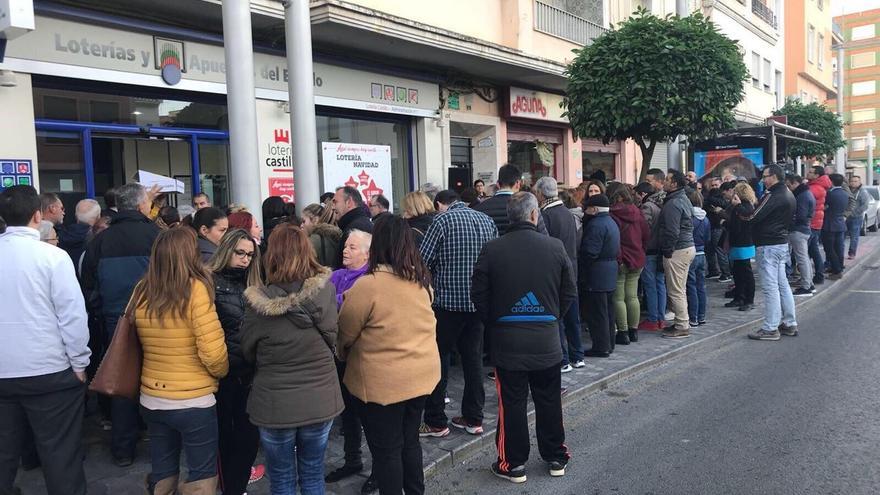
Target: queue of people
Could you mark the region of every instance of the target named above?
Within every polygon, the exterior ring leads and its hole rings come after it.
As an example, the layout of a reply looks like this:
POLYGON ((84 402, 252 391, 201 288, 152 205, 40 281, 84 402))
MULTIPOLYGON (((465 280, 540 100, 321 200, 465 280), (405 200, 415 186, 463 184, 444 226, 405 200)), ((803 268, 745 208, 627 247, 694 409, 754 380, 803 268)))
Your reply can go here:
MULTIPOLYGON (((640 341, 639 332, 659 332, 663 338, 682 339, 709 320, 706 281, 732 282, 726 307, 746 312, 754 310, 757 269, 764 306, 763 324, 749 338, 764 341, 799 335, 793 297, 808 297, 825 278, 837 279, 844 269, 844 236, 856 228, 866 193, 855 179, 843 190, 844 177, 813 166, 803 179, 771 164, 763 168, 759 198, 754 183, 736 177, 697 180, 678 171, 649 170, 645 181, 635 186, 595 179, 568 190, 546 176, 529 188, 516 167, 505 164, 492 188, 477 180, 467 198, 451 190, 407 193, 396 216, 385 197, 366 198, 353 187, 340 187, 302 210, 302 218, 278 197, 265 200, 260 217, 241 207, 216 208, 204 194, 193 197, 193 214, 183 217, 156 192, 131 183, 106 194, 107 210, 91 199, 76 205, 76 224, 64 225, 64 207, 58 197, 21 185, 0 192, 0 214, 6 225, 0 241, 7 256, 0 265, 0 277, 18 282, 16 297, 3 299, 0 325, 10 330, 0 349, 0 492, 10 492, 25 445, 43 465, 49 494, 85 494, 81 439, 86 383, 109 346, 120 318, 132 315, 143 354, 139 398, 98 397, 102 422, 111 432, 111 452, 118 467, 132 465, 144 425, 149 433, 151 468, 146 487, 150 494, 244 494, 249 484, 267 474, 272 494, 323 494, 324 486, 363 472, 362 437, 366 437, 373 467, 360 492, 423 494, 421 440, 449 436, 451 426, 473 436, 484 433, 485 365, 490 367, 500 411, 496 432, 498 459, 490 468, 495 475, 517 483, 525 482, 529 448, 527 396, 531 392, 537 411, 538 451, 551 476, 562 476, 571 457, 562 423, 561 375, 586 367, 586 359, 604 358, 640 341), (325 453, 334 420, 342 423, 345 463, 325 473, 325 453), (457 413, 447 416, 449 370, 455 358, 464 369, 464 388, 457 413), (253 465, 262 449, 267 466, 253 465)), ((849 260, 858 252, 857 236, 849 242, 849 260)))

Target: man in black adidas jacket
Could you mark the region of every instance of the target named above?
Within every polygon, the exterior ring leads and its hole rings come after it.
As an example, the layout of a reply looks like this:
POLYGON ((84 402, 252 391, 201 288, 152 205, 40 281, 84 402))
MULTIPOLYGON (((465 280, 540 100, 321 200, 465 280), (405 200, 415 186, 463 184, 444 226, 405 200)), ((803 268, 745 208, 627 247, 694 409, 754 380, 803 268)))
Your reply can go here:
POLYGON ((529 456, 529 437, 527 417, 527 397, 530 389, 537 413, 538 446, 541 456, 548 464, 551 476, 563 476, 570 455, 564 444, 561 403, 561 347, 558 328, 562 308, 569 308, 576 299, 576 288, 571 262, 560 240, 538 233, 537 225, 540 214, 536 197, 530 193, 521 192, 511 196, 508 206, 510 225, 505 235, 485 244, 474 268, 471 297, 479 316, 490 331, 490 358, 496 368, 496 383, 501 414, 497 431, 498 461, 491 466, 497 476, 516 482, 525 482, 525 463, 529 456))

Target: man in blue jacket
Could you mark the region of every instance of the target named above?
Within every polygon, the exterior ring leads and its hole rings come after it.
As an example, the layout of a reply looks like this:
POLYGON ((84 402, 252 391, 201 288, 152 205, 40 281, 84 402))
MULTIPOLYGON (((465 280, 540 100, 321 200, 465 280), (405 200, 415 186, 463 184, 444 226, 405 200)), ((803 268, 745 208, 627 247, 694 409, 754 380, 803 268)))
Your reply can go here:
POLYGON ((846 229, 845 212, 849 204, 850 196, 842 187, 845 180, 842 174, 830 174, 832 186, 826 197, 825 204, 825 213, 822 230, 824 248, 830 267, 830 273, 827 278, 832 279, 841 279, 844 266, 844 241, 846 229))
POLYGON ((792 192, 796 200, 796 206, 789 236, 789 242, 799 273, 799 287, 793 292, 793 296, 810 296, 815 292, 813 280, 813 265, 809 256, 808 247, 811 231, 810 225, 812 220, 815 208, 815 198, 802 177, 798 175, 789 174, 785 177, 787 186, 792 192))
POLYGON ((505 235, 485 244, 473 269, 471 297, 478 315, 489 331, 490 358, 496 370, 496 385, 500 413, 496 433, 498 460, 490 467, 495 475, 516 483, 526 482, 525 464, 528 459, 530 447, 527 412, 529 390, 535 405, 537 441, 541 458, 548 463, 550 476, 563 476, 570 455, 566 446, 561 403, 561 347, 558 329, 559 319, 577 298, 571 262, 561 240, 538 233, 537 224, 540 215, 537 199, 531 193, 521 192, 511 196, 508 204, 509 226, 505 235))
POLYGON ((581 306, 587 322, 593 347, 584 354, 589 357, 608 357, 613 350, 616 330, 616 316, 613 310, 613 294, 617 286, 618 255, 620 248, 620 237, 619 228, 610 215, 610 204, 608 198, 601 193, 590 197, 587 201, 584 219, 583 236, 579 252, 578 267, 578 291, 581 297, 581 306))

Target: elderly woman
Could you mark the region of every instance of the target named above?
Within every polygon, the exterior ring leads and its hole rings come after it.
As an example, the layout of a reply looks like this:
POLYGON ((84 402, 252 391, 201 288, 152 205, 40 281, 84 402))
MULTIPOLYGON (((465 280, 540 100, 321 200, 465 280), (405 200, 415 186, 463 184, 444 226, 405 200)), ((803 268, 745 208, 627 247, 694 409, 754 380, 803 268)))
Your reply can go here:
POLYGON ((404 219, 394 215, 384 215, 375 224, 367 273, 347 292, 339 316, 338 357, 348 362, 343 381, 356 401, 373 459, 373 468, 382 494, 424 494, 422 451, 419 441, 419 428, 426 398, 440 381, 440 359, 436 344, 435 319, 431 306, 430 273, 422 261, 416 248, 411 229, 404 219))
MULTIPOLYGON (((330 280, 336 288, 336 295, 337 307, 342 305, 344 295, 367 271, 372 236, 368 233, 355 229, 350 232, 343 250, 343 268, 333 271, 330 280)), ((343 383, 341 387, 345 408, 341 416, 344 435, 344 443, 345 461, 344 465, 328 474, 324 481, 332 483, 358 473, 363 469, 363 462, 361 457, 362 429, 358 413, 356 400, 343 383)), ((376 481, 371 473, 362 489, 362 493, 369 493, 376 490, 376 481)), ((345 373, 345 362, 337 361, 337 370, 341 381, 345 373)))

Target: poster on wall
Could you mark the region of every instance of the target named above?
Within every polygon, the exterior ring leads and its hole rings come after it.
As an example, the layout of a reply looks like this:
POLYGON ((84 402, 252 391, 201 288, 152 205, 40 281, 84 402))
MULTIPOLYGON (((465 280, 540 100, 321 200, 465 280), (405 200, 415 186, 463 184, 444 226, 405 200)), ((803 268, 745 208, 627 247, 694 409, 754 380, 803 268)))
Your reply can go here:
POLYGON ((330 142, 322 142, 323 174, 325 189, 332 190, 341 186, 352 186, 362 194, 364 201, 368 202, 373 196, 381 194, 387 198, 389 202, 393 205, 391 167, 391 147, 386 145, 372 145, 330 142))
POLYGON ((726 175, 741 176, 750 179, 755 178, 763 163, 764 150, 760 148, 734 148, 730 149, 720 149, 694 152, 694 170, 698 177, 702 177, 710 175, 721 177, 726 175))
POLYGON ((33 186, 33 177, 32 160, 26 160, 0 159, 0 191, 16 185, 24 185, 33 186))
POLYGON ((268 182, 269 196, 279 196, 287 203, 295 202, 294 189, 294 177, 269 177, 268 182))

